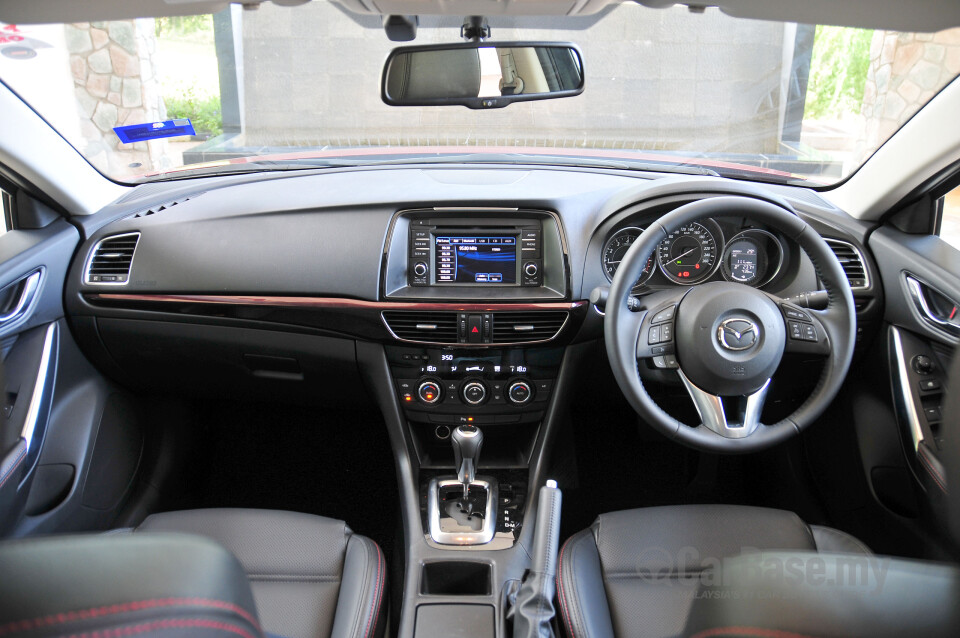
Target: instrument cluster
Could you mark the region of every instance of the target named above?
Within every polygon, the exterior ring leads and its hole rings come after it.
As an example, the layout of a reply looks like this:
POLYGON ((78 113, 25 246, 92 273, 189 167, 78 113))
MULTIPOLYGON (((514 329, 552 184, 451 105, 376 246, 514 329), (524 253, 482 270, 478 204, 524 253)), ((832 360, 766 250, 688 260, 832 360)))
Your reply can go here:
MULTIPOLYGON (((666 285, 692 285, 710 280, 723 279, 756 287, 761 287, 773 281, 781 271, 785 255, 785 246, 782 238, 762 228, 756 227, 743 227, 739 219, 733 218, 701 219, 687 224, 667 236, 649 257, 643 270, 635 285, 636 289, 666 285)), ((607 280, 612 280, 625 254, 644 230, 643 225, 621 227, 607 239, 602 251, 602 264, 607 280)))

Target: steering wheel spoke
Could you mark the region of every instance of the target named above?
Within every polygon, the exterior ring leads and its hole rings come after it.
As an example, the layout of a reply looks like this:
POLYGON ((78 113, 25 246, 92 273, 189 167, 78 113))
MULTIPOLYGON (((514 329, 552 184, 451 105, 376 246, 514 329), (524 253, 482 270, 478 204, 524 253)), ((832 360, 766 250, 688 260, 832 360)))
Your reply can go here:
POLYGON ((825 313, 811 311, 777 299, 778 304, 783 315, 784 326, 786 331, 786 339, 784 351, 788 353, 794 353, 827 356, 831 353, 829 324, 821 320, 825 313))
POLYGON ((757 391, 745 396, 728 398, 739 400, 738 417, 734 422, 728 420, 723 397, 709 393, 693 384, 679 368, 678 374, 688 392, 701 419, 702 426, 725 438, 742 439, 753 433, 760 424, 762 410, 771 381, 769 378, 757 391))
POLYGON ((638 329, 636 355, 637 360, 652 359, 655 368, 676 368, 675 325, 676 310, 687 290, 680 291, 664 291, 645 296, 641 300, 645 310, 638 329))

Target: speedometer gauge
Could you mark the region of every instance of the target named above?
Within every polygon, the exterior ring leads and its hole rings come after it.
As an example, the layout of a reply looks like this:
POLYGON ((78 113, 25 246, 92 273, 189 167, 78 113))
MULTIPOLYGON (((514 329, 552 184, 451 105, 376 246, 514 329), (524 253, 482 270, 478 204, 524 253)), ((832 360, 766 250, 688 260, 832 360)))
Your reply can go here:
MULTIPOLYGON (((643 229, 632 227, 618 230, 606 243, 603 249, 602 256, 603 265, 606 276, 611 282, 623 258, 633 243, 642 233, 643 229)), ((647 281, 654 271, 654 256, 651 255, 634 287, 640 286, 647 281)))
POLYGON ((706 220, 702 223, 694 222, 686 224, 667 236, 661 243, 658 249, 658 258, 661 269, 670 280, 682 284, 693 284, 704 280, 714 273, 718 264, 718 237, 723 238, 718 227, 714 228, 715 222, 706 220))

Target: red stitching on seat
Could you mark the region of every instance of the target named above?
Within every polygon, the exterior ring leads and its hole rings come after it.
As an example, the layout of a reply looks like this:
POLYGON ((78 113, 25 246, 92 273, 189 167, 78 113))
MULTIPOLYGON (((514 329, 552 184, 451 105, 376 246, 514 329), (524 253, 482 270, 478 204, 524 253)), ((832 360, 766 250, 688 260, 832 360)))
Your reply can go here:
POLYGON ((142 624, 70 635, 69 638, 111 638, 141 634, 158 630, 170 629, 203 628, 224 631, 238 635, 244 638, 255 638, 250 633, 238 626, 217 621, 198 619, 170 619, 156 621, 142 624))
POLYGON ((27 450, 25 445, 21 450, 21 451, 14 463, 10 467, 7 474, 3 478, 0 482, 0 487, 1 489, 6 482, 13 474, 16 469, 25 457, 27 450))
POLYGON ((239 606, 219 600, 196 598, 168 598, 164 599, 151 599, 60 613, 24 620, 9 623, 0 627, 0 636, 13 632, 20 632, 36 628, 99 617, 152 608, 176 606, 203 606, 235 612, 249 622, 259 630, 259 623, 251 614, 239 606))
POLYGON ((927 453, 922 446, 918 448, 918 456, 921 461, 921 464, 932 477, 939 488, 945 493, 947 493, 945 482, 931 462, 927 457, 927 453))
POLYGON ((381 580, 381 554, 379 546, 375 542, 371 541, 374 545, 377 556, 377 583, 370 616, 368 614, 367 628, 364 633, 365 636, 372 636, 371 632, 375 632, 376 628, 376 622, 379 614, 380 602, 382 595, 383 586, 381 580), (372 618, 374 623, 370 624, 372 618))
POLYGON ((779 630, 745 626, 731 626, 702 630, 690 638, 706 638, 714 636, 729 635, 734 635, 749 636, 755 638, 813 638, 809 635, 779 630))
POLYGON ((561 549, 558 561, 557 580, 560 597, 559 596, 563 615, 567 625, 571 638, 576 638, 574 633, 571 619, 566 604, 562 576, 562 563, 565 550, 571 539, 569 539, 564 544, 561 549))

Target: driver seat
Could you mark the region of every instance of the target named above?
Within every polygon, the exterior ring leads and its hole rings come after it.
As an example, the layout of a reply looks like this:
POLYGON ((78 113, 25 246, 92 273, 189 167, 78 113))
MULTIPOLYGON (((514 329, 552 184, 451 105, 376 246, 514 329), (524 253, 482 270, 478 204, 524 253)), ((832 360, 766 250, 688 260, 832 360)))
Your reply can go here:
POLYGON ((724 559, 754 552, 795 551, 871 555, 870 550, 856 538, 836 529, 807 524, 792 512, 765 508, 724 505, 680 505, 637 509, 601 514, 591 526, 568 539, 560 550, 557 573, 557 593, 564 629, 570 638, 599 638, 682 635, 697 596, 703 570, 719 568, 724 559))

